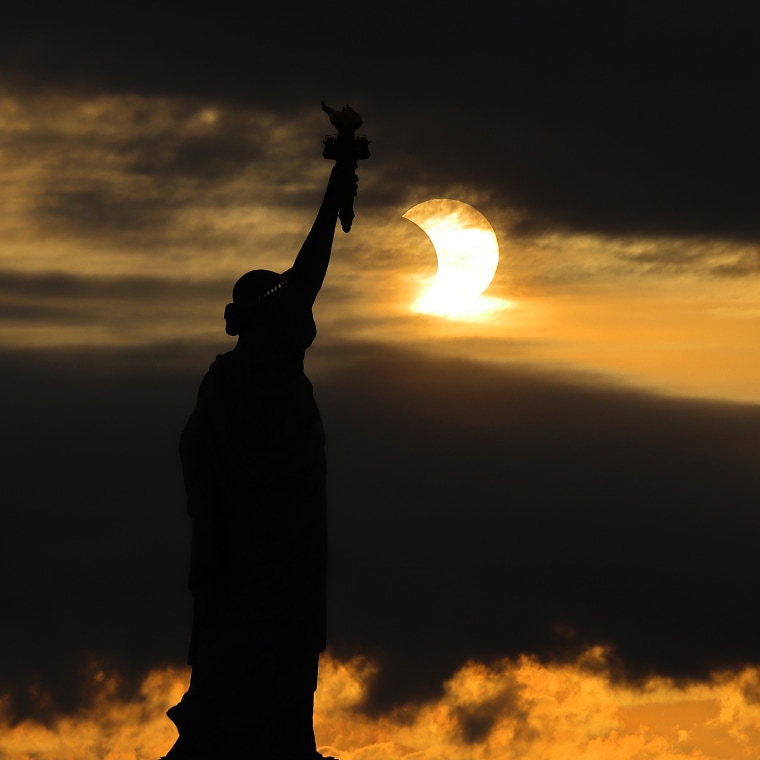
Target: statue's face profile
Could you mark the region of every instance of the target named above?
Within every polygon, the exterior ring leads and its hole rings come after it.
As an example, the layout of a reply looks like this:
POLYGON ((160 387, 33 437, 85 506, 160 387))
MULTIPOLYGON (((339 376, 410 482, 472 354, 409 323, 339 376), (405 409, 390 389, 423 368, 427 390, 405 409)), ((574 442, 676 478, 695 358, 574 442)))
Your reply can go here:
POLYGON ((240 330, 234 315, 234 304, 230 303, 225 308, 224 314, 225 324, 225 331, 227 335, 232 336, 238 335, 240 330))
POLYGON ((250 338, 258 333, 261 333, 263 326, 257 316, 258 309, 256 304, 246 303, 232 303, 226 305, 224 314, 225 324, 225 332, 231 336, 243 336, 250 338))
POLYGON ((227 305, 224 312, 226 334, 233 337, 237 336, 239 340, 239 345, 244 344, 247 348, 260 349, 265 349, 271 346, 273 336, 276 337, 276 330, 273 334, 271 320, 267 319, 259 304, 243 303, 233 303, 227 305))

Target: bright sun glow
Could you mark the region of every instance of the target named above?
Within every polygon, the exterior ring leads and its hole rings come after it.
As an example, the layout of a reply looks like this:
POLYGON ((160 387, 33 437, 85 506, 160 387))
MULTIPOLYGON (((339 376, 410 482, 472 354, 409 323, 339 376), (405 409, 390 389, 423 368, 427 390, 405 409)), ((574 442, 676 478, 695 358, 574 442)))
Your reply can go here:
POLYGON ((436 199, 417 204, 402 216, 421 228, 431 240, 438 259, 438 273, 413 307, 417 311, 452 318, 465 318, 480 317, 507 306, 508 302, 481 296, 493 279, 499 260, 499 248, 495 233, 485 216, 466 203, 448 199, 436 199))

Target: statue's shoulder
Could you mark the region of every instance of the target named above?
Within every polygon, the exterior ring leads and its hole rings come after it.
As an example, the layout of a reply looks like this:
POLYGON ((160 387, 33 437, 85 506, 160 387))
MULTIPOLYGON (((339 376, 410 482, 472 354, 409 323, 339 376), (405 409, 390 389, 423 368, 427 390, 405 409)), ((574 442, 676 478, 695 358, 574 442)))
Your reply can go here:
POLYGON ((222 354, 218 354, 200 383, 199 395, 209 393, 212 389, 221 387, 224 382, 224 378, 230 373, 234 360, 233 351, 222 354))
POLYGON ((209 367, 209 373, 218 372, 222 372, 230 368, 234 364, 236 356, 234 351, 230 351, 223 354, 217 354, 216 358, 209 367))

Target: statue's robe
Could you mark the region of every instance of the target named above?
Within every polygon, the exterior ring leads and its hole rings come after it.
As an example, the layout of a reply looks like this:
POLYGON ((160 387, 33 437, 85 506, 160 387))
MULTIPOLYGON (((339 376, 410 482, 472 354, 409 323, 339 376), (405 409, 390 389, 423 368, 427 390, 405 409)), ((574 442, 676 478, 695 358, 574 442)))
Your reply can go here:
POLYGON ((308 751, 315 752, 311 724, 318 655, 325 647, 326 516, 324 434, 311 385, 303 371, 304 354, 316 334, 310 308, 313 297, 302 298, 296 277, 292 279, 264 303, 257 317, 266 334, 253 351, 239 348, 217 357, 201 383, 195 408, 182 435, 180 448, 192 525, 190 587, 194 597, 194 616, 189 661, 193 668, 190 691, 169 714, 180 730, 180 740, 168 757, 181 757, 181 739, 193 738, 193 745, 207 745, 219 730, 225 736, 246 726, 257 735, 251 738, 259 745, 266 731, 274 751, 279 732, 301 732, 308 751))

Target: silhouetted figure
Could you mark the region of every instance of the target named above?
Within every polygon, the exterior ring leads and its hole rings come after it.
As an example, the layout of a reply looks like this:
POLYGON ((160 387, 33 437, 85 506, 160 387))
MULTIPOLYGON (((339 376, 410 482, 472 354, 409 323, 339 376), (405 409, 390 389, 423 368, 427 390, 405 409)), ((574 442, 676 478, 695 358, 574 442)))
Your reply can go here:
POLYGON ((326 275, 341 197, 355 189, 354 165, 338 163, 333 169, 318 215, 290 270, 280 274, 264 270, 250 271, 238 280, 225 313, 227 334, 240 336, 234 350, 218 357, 201 383, 195 409, 183 433, 180 447, 192 526, 190 587, 195 600, 189 661, 192 671, 190 686, 182 701, 167 712, 181 734, 166 757, 172 760, 211 758, 276 758, 280 760, 312 760, 317 756, 313 728, 313 699, 317 681, 318 654, 325 649, 326 510, 323 428, 310 383, 303 371, 304 353, 317 335, 311 309, 326 275))

